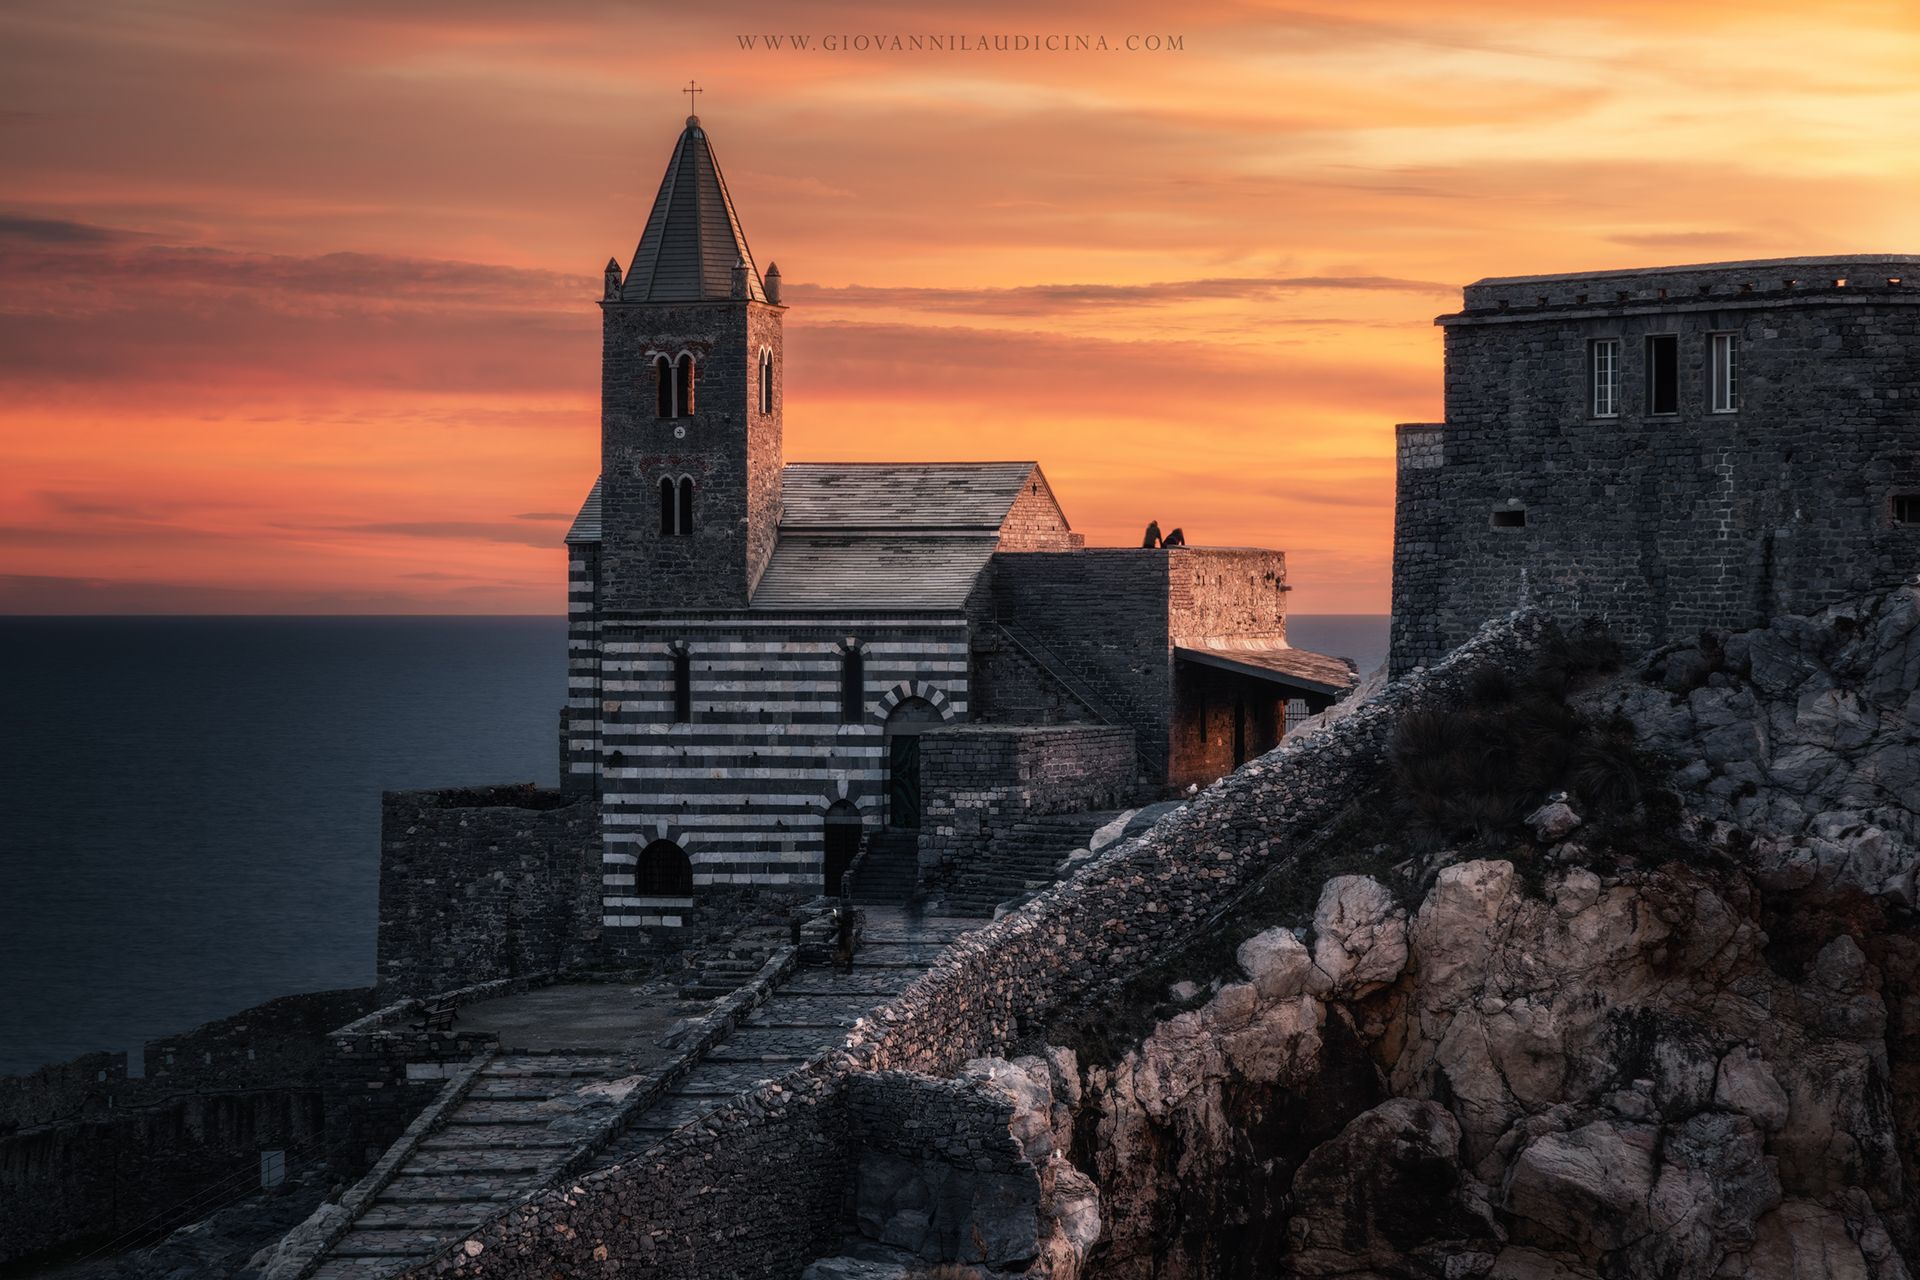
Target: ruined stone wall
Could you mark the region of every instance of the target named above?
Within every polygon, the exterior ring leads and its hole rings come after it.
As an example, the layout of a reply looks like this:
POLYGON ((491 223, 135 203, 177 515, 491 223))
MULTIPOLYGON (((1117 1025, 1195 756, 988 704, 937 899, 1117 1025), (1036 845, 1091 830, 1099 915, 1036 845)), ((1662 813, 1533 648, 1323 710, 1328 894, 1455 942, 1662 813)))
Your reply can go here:
POLYGON ((25 1076, 0 1080, 0 1263, 75 1240, 108 1238, 146 1223, 155 1228, 186 1220, 172 1214, 214 1183, 256 1186, 260 1151, 284 1150, 290 1166, 326 1155, 323 1094, 326 1071, 326 1032, 365 1011, 373 999, 370 989, 286 996, 185 1033, 146 1043, 143 1074, 128 1077, 127 1054, 93 1054, 25 1076))
POLYGON ((919 840, 922 871, 978 856, 1022 818, 1033 815, 1121 807, 1131 799, 1137 775, 1132 731, 1120 726, 1023 726, 955 725, 924 734, 920 737, 923 821, 919 840))
POLYGON ((449 791, 391 792, 383 796, 377 973, 383 988, 413 994, 444 990, 486 980, 561 968, 584 961, 596 942, 600 888, 598 809, 591 797, 524 786, 449 791))
POLYGON ((1920 526, 1894 522, 1893 497, 1919 491, 1920 261, 1844 258, 1473 286, 1463 313, 1442 319, 1446 335, 1446 422, 1401 428, 1396 514, 1392 662, 1396 673, 1436 659, 1488 618, 1528 602, 1565 619, 1599 615, 1629 647, 1646 647, 1711 627, 1740 629, 1902 581, 1920 560, 1920 526), (1646 339, 1678 334, 1678 413, 1648 412, 1646 339), (1605 337, 1621 342, 1618 417, 1591 417, 1589 343, 1605 337), (1709 337, 1717 332, 1737 338, 1738 411, 1713 413, 1709 398, 1709 337))
POLYGON ((1176 646, 1208 639, 1256 639, 1282 641, 1286 634, 1286 564, 1283 552, 1261 549, 1187 547, 1167 551, 1169 635, 1176 646))

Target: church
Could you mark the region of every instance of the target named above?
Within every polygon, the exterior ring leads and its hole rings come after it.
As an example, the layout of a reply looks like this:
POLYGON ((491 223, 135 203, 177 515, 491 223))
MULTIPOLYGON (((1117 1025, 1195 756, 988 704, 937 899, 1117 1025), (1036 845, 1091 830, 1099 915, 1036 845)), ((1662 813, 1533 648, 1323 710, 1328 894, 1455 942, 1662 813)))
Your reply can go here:
POLYGON ((1280 551, 1238 548, 1087 548, 1037 461, 789 463, 783 446, 785 305, 777 265, 761 270, 701 119, 687 118, 630 262, 604 268, 600 470, 568 534, 569 694, 559 729, 563 788, 597 795, 603 864, 601 926, 608 932, 675 927, 715 890, 744 887, 808 895, 834 891, 858 852, 884 834, 918 867, 929 861, 922 836, 955 829, 956 772, 922 762, 983 759, 952 744, 992 740, 1031 804, 1034 775, 1063 780, 1049 803, 1071 804, 1072 778, 1088 779, 1088 809, 1115 795, 1109 774, 1121 767, 1128 797, 1205 784, 1278 743, 1290 712, 1325 707, 1353 683, 1350 664, 1286 645, 1286 560, 1280 551), (1096 741, 1112 756, 1116 733, 1126 748, 1096 767, 1083 758, 1096 741))

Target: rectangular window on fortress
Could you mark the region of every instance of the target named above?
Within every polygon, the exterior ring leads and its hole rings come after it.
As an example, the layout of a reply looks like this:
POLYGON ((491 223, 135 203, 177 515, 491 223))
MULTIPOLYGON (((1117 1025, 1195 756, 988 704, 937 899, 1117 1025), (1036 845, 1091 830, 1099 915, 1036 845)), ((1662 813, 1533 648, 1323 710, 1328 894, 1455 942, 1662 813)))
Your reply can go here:
POLYGON ((1710 336, 1709 363, 1711 408, 1714 413, 1732 413, 1738 409, 1738 390, 1737 347, 1734 333, 1715 333, 1710 336))
POLYGON ((1618 416, 1619 364, 1619 339, 1596 339, 1589 344, 1589 408, 1591 416, 1603 418, 1618 416))
POLYGON ((1678 379, 1678 334, 1654 334, 1646 339, 1646 365, 1647 413, 1657 415, 1678 413, 1679 404, 1678 379))
POLYGON ((1920 527, 1920 493, 1896 494, 1891 498, 1891 514, 1893 523, 1897 526, 1910 527, 1920 527))

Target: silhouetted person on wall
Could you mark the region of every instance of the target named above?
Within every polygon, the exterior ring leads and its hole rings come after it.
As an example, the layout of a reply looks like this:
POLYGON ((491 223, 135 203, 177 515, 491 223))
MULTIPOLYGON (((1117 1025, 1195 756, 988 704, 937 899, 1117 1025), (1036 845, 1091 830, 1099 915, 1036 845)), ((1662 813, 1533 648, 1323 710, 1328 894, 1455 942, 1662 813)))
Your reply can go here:
POLYGON ((1175 528, 1165 537, 1161 544, 1164 547, 1180 547, 1186 545, 1183 530, 1179 528, 1175 528))
POLYGON ((1155 548, 1162 545, 1160 527, 1155 519, 1146 528, 1142 544, 1143 549, 1155 548))

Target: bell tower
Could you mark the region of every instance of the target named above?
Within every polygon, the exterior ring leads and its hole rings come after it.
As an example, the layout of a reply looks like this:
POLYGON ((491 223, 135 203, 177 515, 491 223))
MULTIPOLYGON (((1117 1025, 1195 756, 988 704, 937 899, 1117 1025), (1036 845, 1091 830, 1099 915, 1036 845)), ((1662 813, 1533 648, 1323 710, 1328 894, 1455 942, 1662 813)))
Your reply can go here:
POLYGON ((781 414, 782 318, 777 267, 761 278, 700 117, 689 116, 673 150, 636 252, 623 276, 616 259, 606 264, 603 300, 601 605, 610 612, 744 609, 772 553, 780 517, 783 458, 781 414))

